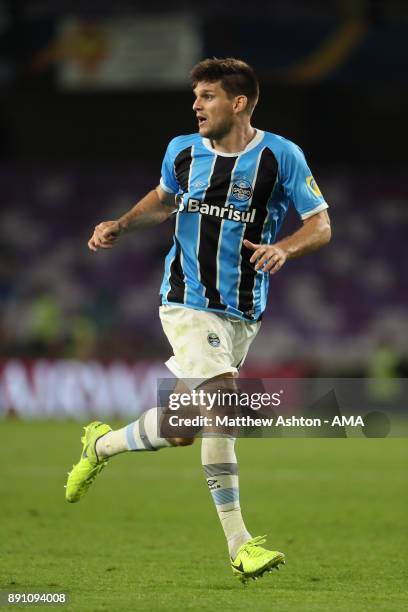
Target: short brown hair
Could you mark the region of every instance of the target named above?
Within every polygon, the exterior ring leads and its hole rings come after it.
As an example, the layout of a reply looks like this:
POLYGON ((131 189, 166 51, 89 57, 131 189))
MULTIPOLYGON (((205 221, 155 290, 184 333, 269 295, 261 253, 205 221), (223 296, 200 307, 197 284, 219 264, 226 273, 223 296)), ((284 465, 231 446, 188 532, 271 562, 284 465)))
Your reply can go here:
POLYGON ((252 113, 258 100, 259 94, 259 83, 253 68, 243 61, 235 58, 227 58, 221 59, 213 58, 211 59, 205 59, 198 63, 192 70, 190 75, 193 88, 201 81, 214 82, 220 81, 223 88, 229 96, 245 95, 248 100, 248 113, 252 113))

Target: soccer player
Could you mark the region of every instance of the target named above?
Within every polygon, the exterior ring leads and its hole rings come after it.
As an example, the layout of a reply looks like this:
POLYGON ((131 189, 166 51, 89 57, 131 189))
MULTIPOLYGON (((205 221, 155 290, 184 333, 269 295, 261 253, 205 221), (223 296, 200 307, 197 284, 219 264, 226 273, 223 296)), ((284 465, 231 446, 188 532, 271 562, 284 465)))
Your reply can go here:
MULTIPOLYGON (((162 222, 175 215, 175 227, 173 244, 166 258, 161 294, 160 318, 174 355, 165 363, 178 380, 176 389, 191 388, 199 383, 201 389, 236 389, 234 380, 261 325, 261 317, 266 305, 269 276, 280 270, 287 260, 298 257, 320 248, 330 240, 331 232, 327 206, 299 147, 283 137, 252 127, 251 118, 259 96, 259 85, 253 69, 240 59, 205 59, 193 68, 191 78, 195 99, 193 107, 198 123, 198 133, 175 137, 169 144, 163 161, 160 184, 117 220, 103 222, 96 226, 87 246, 93 251, 112 248, 123 234, 162 222), (274 242, 290 203, 294 206, 302 220, 300 228, 287 238, 274 242)), ((263 537, 252 538, 243 521, 239 500, 238 470, 233 432, 218 436, 210 433, 202 438, 202 465, 226 537, 233 572, 243 581, 261 576, 285 561, 283 553, 262 548, 263 537)), ((106 424, 94 421, 85 428, 81 458, 69 475, 66 487, 66 500, 77 503, 112 456, 127 451, 149 451, 192 444, 192 437, 162 437, 158 422, 161 409, 154 407, 142 414, 138 420, 115 432, 106 424)))

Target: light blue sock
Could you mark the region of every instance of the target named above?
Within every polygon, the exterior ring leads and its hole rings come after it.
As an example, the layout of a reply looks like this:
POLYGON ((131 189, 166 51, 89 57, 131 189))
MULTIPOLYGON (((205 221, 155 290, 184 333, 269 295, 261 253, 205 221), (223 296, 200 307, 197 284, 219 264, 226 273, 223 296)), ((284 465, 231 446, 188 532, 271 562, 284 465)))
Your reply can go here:
POLYGON ((128 451, 154 451, 160 448, 171 446, 170 442, 165 438, 160 437, 158 430, 158 420, 161 409, 156 407, 150 409, 145 412, 134 422, 118 430, 110 432, 100 438, 97 442, 96 447, 96 451, 99 458, 104 458, 113 456, 128 451))

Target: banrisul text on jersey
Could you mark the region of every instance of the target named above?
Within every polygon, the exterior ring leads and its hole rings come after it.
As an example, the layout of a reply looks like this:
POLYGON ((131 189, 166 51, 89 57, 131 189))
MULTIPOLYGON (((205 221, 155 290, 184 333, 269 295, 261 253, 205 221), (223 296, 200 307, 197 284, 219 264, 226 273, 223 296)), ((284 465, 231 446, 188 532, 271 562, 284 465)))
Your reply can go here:
POLYGON ((211 204, 190 198, 187 203, 186 208, 182 202, 179 207, 179 212, 185 211, 190 212, 204 214, 243 223, 253 223, 255 219, 256 209, 248 210, 240 210, 235 208, 233 204, 230 204, 226 206, 223 205, 211 204))

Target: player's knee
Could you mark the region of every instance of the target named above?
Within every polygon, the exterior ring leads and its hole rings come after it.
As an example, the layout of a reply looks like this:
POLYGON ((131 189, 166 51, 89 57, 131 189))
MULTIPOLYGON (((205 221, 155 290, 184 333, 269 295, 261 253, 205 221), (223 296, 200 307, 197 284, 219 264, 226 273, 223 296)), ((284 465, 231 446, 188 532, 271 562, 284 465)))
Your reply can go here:
POLYGON ((179 437, 175 438, 169 438, 170 443, 174 446, 188 446, 193 444, 194 440, 194 438, 190 437, 188 438, 179 437))

